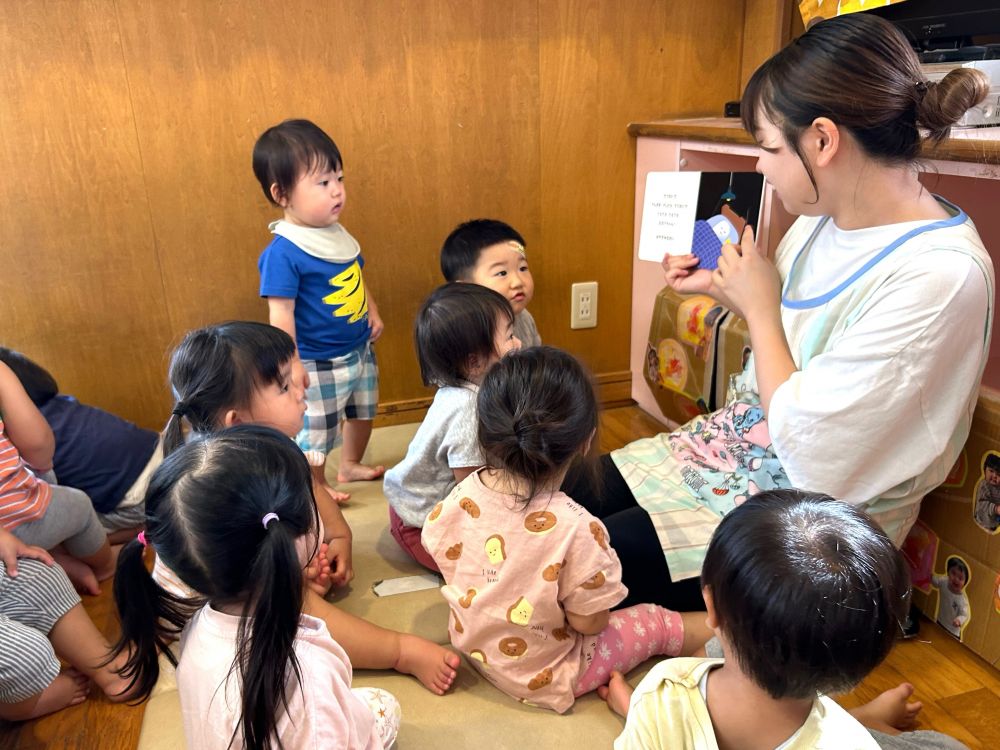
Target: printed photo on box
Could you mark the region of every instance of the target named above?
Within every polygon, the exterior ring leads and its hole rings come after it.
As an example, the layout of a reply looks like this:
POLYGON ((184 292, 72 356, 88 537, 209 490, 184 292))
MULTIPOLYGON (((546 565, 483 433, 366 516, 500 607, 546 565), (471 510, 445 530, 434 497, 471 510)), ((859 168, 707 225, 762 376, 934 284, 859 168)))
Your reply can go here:
POLYGON ((982 474, 976 485, 974 497, 973 512, 974 522, 983 530, 991 534, 996 534, 1000 528, 1000 454, 994 451, 990 451, 982 458, 982 474))
POLYGON ((947 557, 945 574, 934 574, 931 579, 931 584, 938 592, 938 602, 936 622, 961 641, 963 632, 971 618, 971 611, 966 589, 970 581, 970 567, 964 559, 957 555, 947 557))

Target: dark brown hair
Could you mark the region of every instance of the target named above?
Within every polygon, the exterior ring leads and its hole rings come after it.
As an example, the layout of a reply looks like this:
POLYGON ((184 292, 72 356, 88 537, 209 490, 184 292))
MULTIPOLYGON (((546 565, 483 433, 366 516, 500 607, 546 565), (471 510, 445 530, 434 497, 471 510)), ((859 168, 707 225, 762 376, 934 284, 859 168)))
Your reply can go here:
POLYGON ((826 117, 852 134, 868 157, 891 164, 915 161, 920 151, 922 129, 935 144, 947 137, 951 127, 971 107, 983 100, 989 93, 989 81, 982 72, 963 68, 954 69, 940 82, 929 82, 922 73, 915 53, 897 27, 884 19, 863 12, 826 20, 816 24, 761 65, 749 81, 742 97, 741 112, 744 128, 756 138, 762 116, 780 129, 787 143, 801 159, 815 188, 814 176, 800 149, 800 135, 816 118, 826 117))
POLYGON ((277 185, 278 196, 287 198, 301 177, 312 172, 339 171, 343 166, 342 156, 334 141, 320 128, 310 121, 301 119, 292 119, 268 128, 258 139, 254 147, 252 159, 253 170, 268 201, 275 205, 279 205, 271 193, 271 185, 277 185))
POLYGON ((528 501, 578 455, 598 424, 598 405, 589 373, 572 355, 553 347, 539 346, 510 353, 488 371, 480 388, 477 405, 479 418, 478 439, 488 465, 528 481, 529 491, 523 500, 528 501))
POLYGON ((514 314, 507 299, 487 287, 469 283, 451 282, 438 287, 424 302, 417 314, 414 329, 414 339, 423 385, 460 387, 467 382, 471 361, 476 358, 486 362, 496 353, 494 338, 500 320, 514 322, 514 314))
POLYGON ((282 367, 296 355, 295 343, 286 332, 267 324, 249 321, 229 321, 190 331, 173 352, 169 368, 169 381, 176 402, 162 434, 164 455, 168 455, 184 443, 184 432, 181 419, 186 419, 194 432, 207 434, 218 431, 225 410, 248 407, 258 389, 280 381, 282 367))
POLYGON ((863 511, 824 495, 792 489, 780 489, 758 493, 724 517, 712 537, 701 572, 702 585, 711 591, 718 623, 741 670, 773 698, 813 698, 818 693, 835 693, 851 689, 888 655, 910 608, 910 576, 901 554, 877 524, 863 511))

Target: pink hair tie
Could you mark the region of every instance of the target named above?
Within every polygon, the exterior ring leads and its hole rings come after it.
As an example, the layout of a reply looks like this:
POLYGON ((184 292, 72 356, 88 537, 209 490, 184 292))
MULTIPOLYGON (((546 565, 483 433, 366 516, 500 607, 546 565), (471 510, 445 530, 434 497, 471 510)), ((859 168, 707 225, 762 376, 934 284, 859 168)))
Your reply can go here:
POLYGON ((136 538, 142 546, 144 548, 148 547, 148 544, 145 533, 145 530, 138 533, 136 538))
POLYGON ((280 520, 278 515, 274 512, 270 512, 263 516, 262 521, 263 526, 266 531, 268 526, 271 521, 280 520))

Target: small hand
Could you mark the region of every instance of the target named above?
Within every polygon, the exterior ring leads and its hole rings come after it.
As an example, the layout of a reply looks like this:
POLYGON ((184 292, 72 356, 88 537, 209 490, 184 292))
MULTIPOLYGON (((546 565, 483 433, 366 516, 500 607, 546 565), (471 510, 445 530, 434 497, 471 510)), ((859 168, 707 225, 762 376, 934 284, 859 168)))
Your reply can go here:
POLYGON ((710 293, 712 281, 712 273, 705 269, 696 268, 700 261, 694 254, 682 255, 669 255, 664 256, 661 264, 664 270, 664 278, 667 285, 677 292, 682 294, 703 293, 710 293))
POLYGON ((712 281, 715 287, 740 310, 748 321, 757 314, 763 312, 773 313, 780 310, 780 279, 776 268, 756 244, 752 226, 746 226, 739 245, 727 244, 723 246, 717 269, 712 274, 712 281))
POLYGON ((370 340, 373 344, 382 335, 384 328, 384 324, 380 316, 376 310, 369 308, 370 340))
POLYGON ((8 576, 13 577, 18 576, 17 563, 18 558, 27 558, 39 560, 50 566, 54 565, 54 561, 47 551, 39 547, 26 544, 9 532, 0 528, 0 559, 5 564, 8 576))
POLYGON ((337 587, 344 586, 353 579, 351 540, 350 536, 344 537, 336 536, 328 540, 327 547, 327 558, 329 562, 329 576, 333 585, 337 587))
POLYGON ((961 621, 960 619, 956 617, 953 621, 953 627, 958 628, 962 627, 961 626, 961 621))

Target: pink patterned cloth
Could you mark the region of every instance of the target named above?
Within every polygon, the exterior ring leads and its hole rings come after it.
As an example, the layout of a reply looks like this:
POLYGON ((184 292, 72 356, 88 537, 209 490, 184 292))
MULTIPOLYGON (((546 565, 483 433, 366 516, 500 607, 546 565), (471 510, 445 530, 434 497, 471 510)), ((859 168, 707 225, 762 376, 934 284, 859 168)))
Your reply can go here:
POLYGON ((641 604, 617 611, 611 614, 608 626, 599 635, 590 665, 580 677, 575 692, 576 698, 608 683, 612 671, 627 672, 653 656, 663 656, 674 657, 680 654, 684 639, 683 621, 680 614, 653 604, 641 604))
POLYGON ((585 617, 610 609, 628 594, 621 582, 621 566, 603 524, 561 492, 539 494, 527 504, 484 486, 477 471, 455 487, 449 496, 432 510, 424 525, 422 542, 440 569, 446 583, 441 591, 451 607, 449 630, 452 644, 468 656, 472 664, 499 689, 519 700, 565 713, 573 704, 578 677, 588 666, 597 647, 597 636, 579 634, 567 623, 566 610, 585 617))

